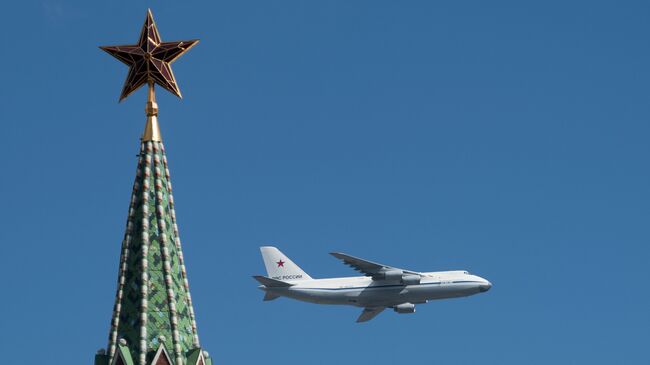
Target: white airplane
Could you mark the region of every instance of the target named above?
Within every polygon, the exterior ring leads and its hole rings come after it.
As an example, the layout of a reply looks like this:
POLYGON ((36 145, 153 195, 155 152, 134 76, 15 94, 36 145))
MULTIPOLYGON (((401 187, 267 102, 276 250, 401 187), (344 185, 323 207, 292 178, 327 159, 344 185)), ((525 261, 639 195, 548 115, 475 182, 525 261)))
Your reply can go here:
POLYGON ((415 313, 415 304, 424 304, 430 300, 461 297, 468 296, 488 291, 491 287, 491 283, 485 279, 465 271, 415 272, 372 262, 337 252, 330 254, 367 276, 320 279, 312 278, 275 247, 260 247, 261 252, 268 276, 253 276, 260 284, 259 289, 265 291, 264 301, 273 300, 282 296, 302 301, 321 304, 351 305, 365 308, 356 322, 367 322, 387 308, 393 308, 396 313, 415 313))

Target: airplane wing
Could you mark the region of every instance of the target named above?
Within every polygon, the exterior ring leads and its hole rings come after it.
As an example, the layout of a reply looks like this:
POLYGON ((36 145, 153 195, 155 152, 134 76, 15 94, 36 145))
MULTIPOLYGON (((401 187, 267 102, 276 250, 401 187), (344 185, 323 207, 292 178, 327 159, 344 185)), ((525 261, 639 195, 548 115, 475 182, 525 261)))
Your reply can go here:
POLYGON ((332 252, 331 255, 343 261, 347 265, 351 267, 355 270, 360 272, 368 276, 372 276, 373 278, 379 275, 384 272, 392 270, 400 270, 405 273, 412 274, 418 274, 418 273, 389 266, 373 262, 359 258, 355 257, 342 253, 336 252, 332 252))
POLYGON ((365 322, 369 321, 382 312, 385 308, 383 307, 367 307, 369 308, 364 308, 363 312, 361 314, 358 318, 356 322, 359 323, 365 322))

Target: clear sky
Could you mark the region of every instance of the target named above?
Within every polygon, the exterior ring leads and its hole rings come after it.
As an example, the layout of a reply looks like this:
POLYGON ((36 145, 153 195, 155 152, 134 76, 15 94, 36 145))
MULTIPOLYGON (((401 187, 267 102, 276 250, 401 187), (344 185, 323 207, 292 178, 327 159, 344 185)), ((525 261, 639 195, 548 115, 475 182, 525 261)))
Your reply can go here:
POLYGON ((92 363, 95 350, 106 346, 119 255, 144 117, 145 90, 138 91, 121 104, 116 103, 128 68, 96 47, 136 42, 148 6, 154 12, 163 40, 201 39, 201 43, 173 64, 184 100, 159 91, 160 119, 174 184, 177 212, 202 344, 219 364, 583 364, 647 364, 650 338, 650 236, 647 224, 650 217, 650 7, 647 2, 497 1, 75 1, 43 0, 4 3, 0 134, 1 249, 0 344, 3 364, 92 363), (364 325, 355 324, 358 308, 319 306, 282 299, 264 303, 252 275, 265 273, 257 247, 276 244, 313 277, 346 276, 355 273, 327 254, 335 250, 418 271, 468 269, 495 284, 488 294, 421 305, 415 315, 401 315, 388 311, 364 325))

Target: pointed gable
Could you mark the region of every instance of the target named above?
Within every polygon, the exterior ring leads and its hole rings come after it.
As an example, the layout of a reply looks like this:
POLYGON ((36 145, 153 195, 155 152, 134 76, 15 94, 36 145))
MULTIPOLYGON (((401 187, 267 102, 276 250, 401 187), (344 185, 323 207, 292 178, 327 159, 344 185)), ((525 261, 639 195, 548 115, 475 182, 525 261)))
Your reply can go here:
POLYGON ((187 365, 207 365, 207 363, 205 359, 204 351, 200 348, 196 348, 188 352, 187 359, 187 365))
POLYGON ((164 343, 161 343, 152 361, 151 365, 172 365, 171 361, 164 345, 164 343))
POLYGON ((113 359, 112 364, 113 365, 134 365, 129 349, 126 345, 120 343, 117 347, 117 350, 113 359))

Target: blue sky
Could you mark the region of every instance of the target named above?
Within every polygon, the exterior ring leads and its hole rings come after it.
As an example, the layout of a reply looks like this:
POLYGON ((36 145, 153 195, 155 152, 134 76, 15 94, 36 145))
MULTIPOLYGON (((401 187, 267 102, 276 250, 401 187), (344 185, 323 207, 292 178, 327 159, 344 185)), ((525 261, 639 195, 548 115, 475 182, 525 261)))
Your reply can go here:
POLYGON ((5 36, 0 116, 1 228, 3 293, 0 297, 0 345, 5 363, 91 363, 96 349, 106 346, 119 253, 144 118, 144 90, 116 103, 127 69, 96 46, 135 42, 148 6, 152 8, 164 41, 199 37, 202 42, 173 65, 185 100, 159 91, 160 118, 175 190, 177 212, 202 344, 220 364, 263 362, 267 364, 395 364, 439 362, 449 364, 645 363, 650 336, 649 247, 650 9, 647 2, 552 1, 533 4, 517 1, 234 1, 230 2, 112 1, 42 1, 6 3, 0 28, 5 36), (467 269, 493 281, 494 288, 484 295, 422 305, 415 316, 386 312, 364 326, 353 323, 360 309, 311 305, 280 299, 266 304, 250 275, 264 273, 258 246, 276 244, 315 278, 354 274, 326 253, 335 250, 414 270, 467 269))

